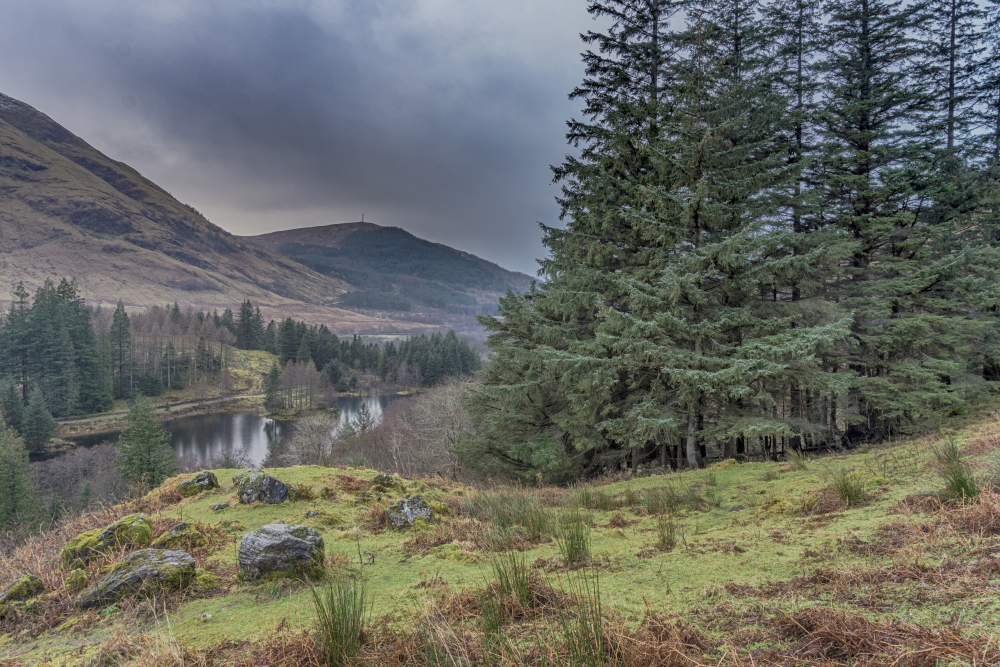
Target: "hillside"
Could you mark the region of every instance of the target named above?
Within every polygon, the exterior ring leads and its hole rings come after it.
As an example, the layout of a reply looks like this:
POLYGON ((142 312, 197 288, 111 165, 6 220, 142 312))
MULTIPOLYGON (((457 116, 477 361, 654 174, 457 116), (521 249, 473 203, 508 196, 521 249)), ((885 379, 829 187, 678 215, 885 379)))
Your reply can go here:
MULTIPOLYGON (((352 287, 337 278, 321 274, 224 231, 125 164, 110 159, 42 113, 21 102, 0 94, 0 302, 8 299, 11 288, 22 279, 31 291, 49 277, 76 276, 82 296, 90 302, 114 303, 120 298, 129 306, 145 306, 174 302, 207 309, 233 307, 248 297, 270 317, 295 317, 313 323, 326 323, 339 332, 353 332, 385 328, 384 320, 324 305, 352 287)), ((401 326, 392 322, 391 331, 401 326)))
POLYGON ((245 238, 255 245, 301 263, 318 272, 351 285, 355 293, 338 295, 337 304, 379 310, 393 310, 405 312, 441 311, 447 314, 491 312, 498 298, 508 290, 524 291, 533 279, 525 274, 509 271, 491 262, 444 245, 421 239, 397 227, 385 227, 370 223, 356 222, 281 231, 245 238))
MULTIPOLYGON (((184 499, 175 491, 184 474, 127 507, 115 507, 68 522, 0 561, 0 589, 26 573, 38 575, 49 592, 15 606, 0 625, 0 665, 316 665, 316 635, 300 633, 314 627, 315 613, 308 585, 286 579, 241 584, 237 579, 236 541, 264 524, 303 524, 323 534, 327 581, 348 577, 365 581, 373 611, 356 664, 387 665, 557 664, 568 665, 967 665, 1000 663, 997 586, 1000 582, 1000 497, 989 486, 967 503, 938 498, 945 485, 933 449, 954 441, 965 463, 985 482, 1000 441, 1000 429, 994 415, 942 439, 925 437, 852 453, 781 462, 720 464, 706 470, 617 480, 572 488, 477 490, 442 479, 405 480, 406 491, 428 500, 433 518, 399 531, 386 526, 383 509, 403 491, 377 492, 373 470, 300 466, 266 471, 307 493, 282 505, 238 504, 232 470, 215 470, 223 487, 184 499), (68 568, 58 567, 58 549, 81 530, 98 528, 132 510, 150 514, 154 539, 182 520, 200 527, 207 543, 190 549, 199 570, 191 585, 148 601, 125 600, 83 612, 73 608, 68 568), (590 558, 568 564, 565 547, 589 540, 590 558), (836 489, 846 478, 864 490, 847 504, 836 489)), ((91 561, 85 568, 86 583, 94 584, 129 547, 91 561)))

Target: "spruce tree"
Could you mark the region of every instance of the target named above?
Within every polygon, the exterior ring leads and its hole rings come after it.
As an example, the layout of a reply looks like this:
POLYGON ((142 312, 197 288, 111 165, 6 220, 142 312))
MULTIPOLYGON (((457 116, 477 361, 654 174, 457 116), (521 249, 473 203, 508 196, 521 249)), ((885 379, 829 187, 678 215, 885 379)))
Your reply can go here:
MULTIPOLYGON (((989 164, 995 169, 1000 169, 1000 0, 990 0, 986 12, 985 28, 983 34, 983 42, 986 47, 982 60, 977 65, 977 95, 976 118, 984 140, 984 151, 989 164)), ((994 183, 1000 180, 1000 176, 993 174, 994 183)))
POLYGON ((48 409, 46 401, 40 388, 36 386, 32 389, 27 406, 25 410, 21 429, 21 433, 25 444, 32 453, 41 453, 55 431, 55 422, 48 409))
POLYGON ((265 407, 268 412, 277 412, 284 408, 281 391, 281 371, 275 361, 272 366, 268 374, 265 397, 265 407))
POLYGON ((126 396, 132 387, 126 385, 126 365, 130 363, 130 349, 131 335, 129 318, 120 299, 113 314, 110 333, 110 340, 115 379, 115 395, 119 398, 126 396))
POLYGON ((848 436, 855 441, 879 438, 935 410, 964 401, 963 386, 969 379, 966 359, 978 329, 968 314, 969 267, 978 263, 975 250, 963 246, 950 195, 935 185, 935 162, 939 155, 930 143, 913 139, 934 107, 932 94, 917 75, 922 54, 918 43, 911 38, 921 8, 894 0, 830 1, 821 73, 823 78, 822 147, 823 215, 832 228, 851 244, 837 277, 827 281, 827 297, 853 316, 850 344, 830 363, 845 364, 857 375, 851 392, 848 436))
POLYGON ((3 414, 3 420, 6 426, 20 434, 24 419, 24 402, 21 395, 15 383, 9 380, 4 382, 0 391, 0 408, 3 414))
POLYGON ((152 402, 144 396, 140 395, 135 398, 129 410, 125 428, 119 437, 115 465, 125 479, 132 483, 144 484, 146 488, 153 488, 159 485, 163 480, 177 472, 177 464, 176 455, 168 443, 168 435, 157 418, 152 402))
POLYGON ((23 525, 33 525, 41 516, 41 503, 35 484, 28 471, 28 454, 20 437, 12 430, 0 423, 0 489, 4 489, 0 496, 0 529, 11 529, 23 525))

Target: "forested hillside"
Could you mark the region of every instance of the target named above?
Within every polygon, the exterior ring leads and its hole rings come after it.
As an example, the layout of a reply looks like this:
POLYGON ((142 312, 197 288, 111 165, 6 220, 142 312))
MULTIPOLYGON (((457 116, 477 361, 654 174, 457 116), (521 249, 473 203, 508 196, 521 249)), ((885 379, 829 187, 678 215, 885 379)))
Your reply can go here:
POLYGON ((788 448, 833 448, 887 438, 948 412, 957 412, 999 380, 998 293, 1000 212, 1000 7, 968 1, 944 2, 775 0, 767 3, 612 0, 593 3, 588 10, 611 27, 584 35, 586 79, 570 96, 584 104, 584 119, 570 121, 567 137, 581 151, 554 168, 566 227, 545 227, 544 281, 529 292, 501 300, 501 318, 484 318, 495 355, 470 405, 477 434, 467 453, 482 471, 566 480, 620 465, 654 462, 696 467, 712 456, 776 455, 788 448))

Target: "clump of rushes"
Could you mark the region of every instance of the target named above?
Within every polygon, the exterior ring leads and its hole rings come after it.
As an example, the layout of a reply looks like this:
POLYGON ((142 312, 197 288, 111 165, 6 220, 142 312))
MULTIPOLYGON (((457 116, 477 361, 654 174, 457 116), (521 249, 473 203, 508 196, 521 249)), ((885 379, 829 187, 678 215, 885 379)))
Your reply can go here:
POLYGON ((500 489, 475 493, 465 499, 463 509, 465 515, 470 518, 492 523, 500 530, 506 532, 516 526, 522 527, 531 539, 536 539, 549 533, 551 527, 550 514, 536 496, 518 487, 508 487, 500 489))
POLYGON ((673 511, 677 507, 680 502, 679 498, 673 487, 668 486, 649 489, 645 490, 642 495, 643 502, 648 513, 652 515, 658 515, 673 511))
POLYGON ((517 551, 507 551, 495 554, 491 558, 491 568, 495 580, 497 597, 501 600, 509 600, 524 608, 532 607, 533 595, 531 584, 532 578, 524 553, 517 551))
POLYGON ((676 537, 676 526, 672 512, 657 517, 657 533, 656 548, 661 551, 670 551, 675 548, 677 542, 676 537))
POLYGON ((370 607, 367 603, 366 581, 351 577, 341 577, 327 584, 319 591, 314 585, 312 592, 317 621, 317 633, 322 651, 323 663, 330 667, 340 667, 352 663, 362 644, 362 636, 370 614, 370 607))
POLYGON ((596 508, 600 511, 613 511, 618 508, 619 504, 617 499, 612 495, 604 491, 600 491, 597 495, 596 500, 596 508))
POLYGON ((859 473, 852 471, 843 470, 833 474, 832 487, 842 501, 849 507, 860 505, 866 501, 868 496, 867 485, 865 478, 859 473))
POLYGON ((807 456, 802 452, 791 448, 787 453, 787 459, 793 469, 803 471, 808 468, 807 456))
POLYGON ((561 554, 565 563, 569 565, 585 562, 590 559, 591 533, 590 518, 576 507, 564 513, 560 518, 555 533, 555 537, 561 554))
POLYGON ((932 449, 937 464, 939 473, 945 483, 945 488, 942 494, 946 499, 964 502, 974 499, 979 493, 979 487, 974 473, 961 458, 960 450, 957 442, 953 436, 949 436, 944 443, 932 449))
POLYGON ((604 667, 622 664, 621 656, 608 643, 601 599, 599 575, 595 570, 592 574, 583 569, 578 575, 568 581, 564 591, 575 599, 572 616, 569 610, 559 606, 559 629, 564 643, 565 653, 559 656, 558 664, 574 667, 604 667))

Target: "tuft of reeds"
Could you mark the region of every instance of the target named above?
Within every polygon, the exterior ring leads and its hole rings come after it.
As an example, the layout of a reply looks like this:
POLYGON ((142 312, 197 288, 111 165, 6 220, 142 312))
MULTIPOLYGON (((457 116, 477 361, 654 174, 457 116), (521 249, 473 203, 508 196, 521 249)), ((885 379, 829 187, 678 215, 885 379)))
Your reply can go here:
POLYGON ((568 565, 581 563, 590 559, 591 533, 591 524, 590 517, 581 512, 577 507, 565 512, 560 518, 555 533, 557 544, 564 561, 568 565))
POLYGON ((867 485, 865 478, 859 473, 853 471, 843 470, 833 474, 831 486, 841 500, 849 507, 857 506, 865 502, 868 496, 867 485))
POLYGON ((516 526, 523 527, 531 539, 537 539, 550 533, 551 527, 550 514, 536 496, 519 487, 506 487, 498 489, 478 492, 467 497, 463 505, 463 512, 467 517, 491 523, 500 531, 508 531, 516 526))
POLYGON ((324 664, 330 667, 340 667, 350 664, 363 644, 363 634, 371 610, 367 600, 367 586, 364 580, 351 577, 342 577, 328 583, 319 590, 313 585, 312 592, 317 621, 316 633, 322 650, 324 664))
POLYGON ((657 537, 655 545, 658 550, 663 551, 670 551, 675 548, 677 543, 676 534, 676 525, 672 514, 662 514, 657 519, 657 537))
POLYGON ((605 620, 600 591, 600 579, 597 571, 591 572, 582 569, 576 576, 569 578, 563 591, 574 599, 573 614, 560 606, 559 611, 559 624, 558 629, 563 644, 558 664, 574 667, 607 667, 622 664, 621 657, 610 648, 605 629, 605 620))
POLYGON ((932 452, 937 463, 938 471, 945 484, 945 488, 942 494, 945 499, 963 502, 968 502, 976 498, 981 493, 975 474, 962 459, 959 446, 953 435, 939 446, 932 448, 932 452))
POLYGON ((502 600, 508 600, 524 608, 531 607, 533 602, 532 577, 524 552, 514 551, 507 551, 494 554, 491 558, 491 568, 495 583, 497 596, 502 600))
POLYGON ((787 461, 790 463, 793 470, 798 470, 803 471, 808 469, 808 461, 807 457, 803 452, 793 449, 789 449, 786 454, 787 461))

